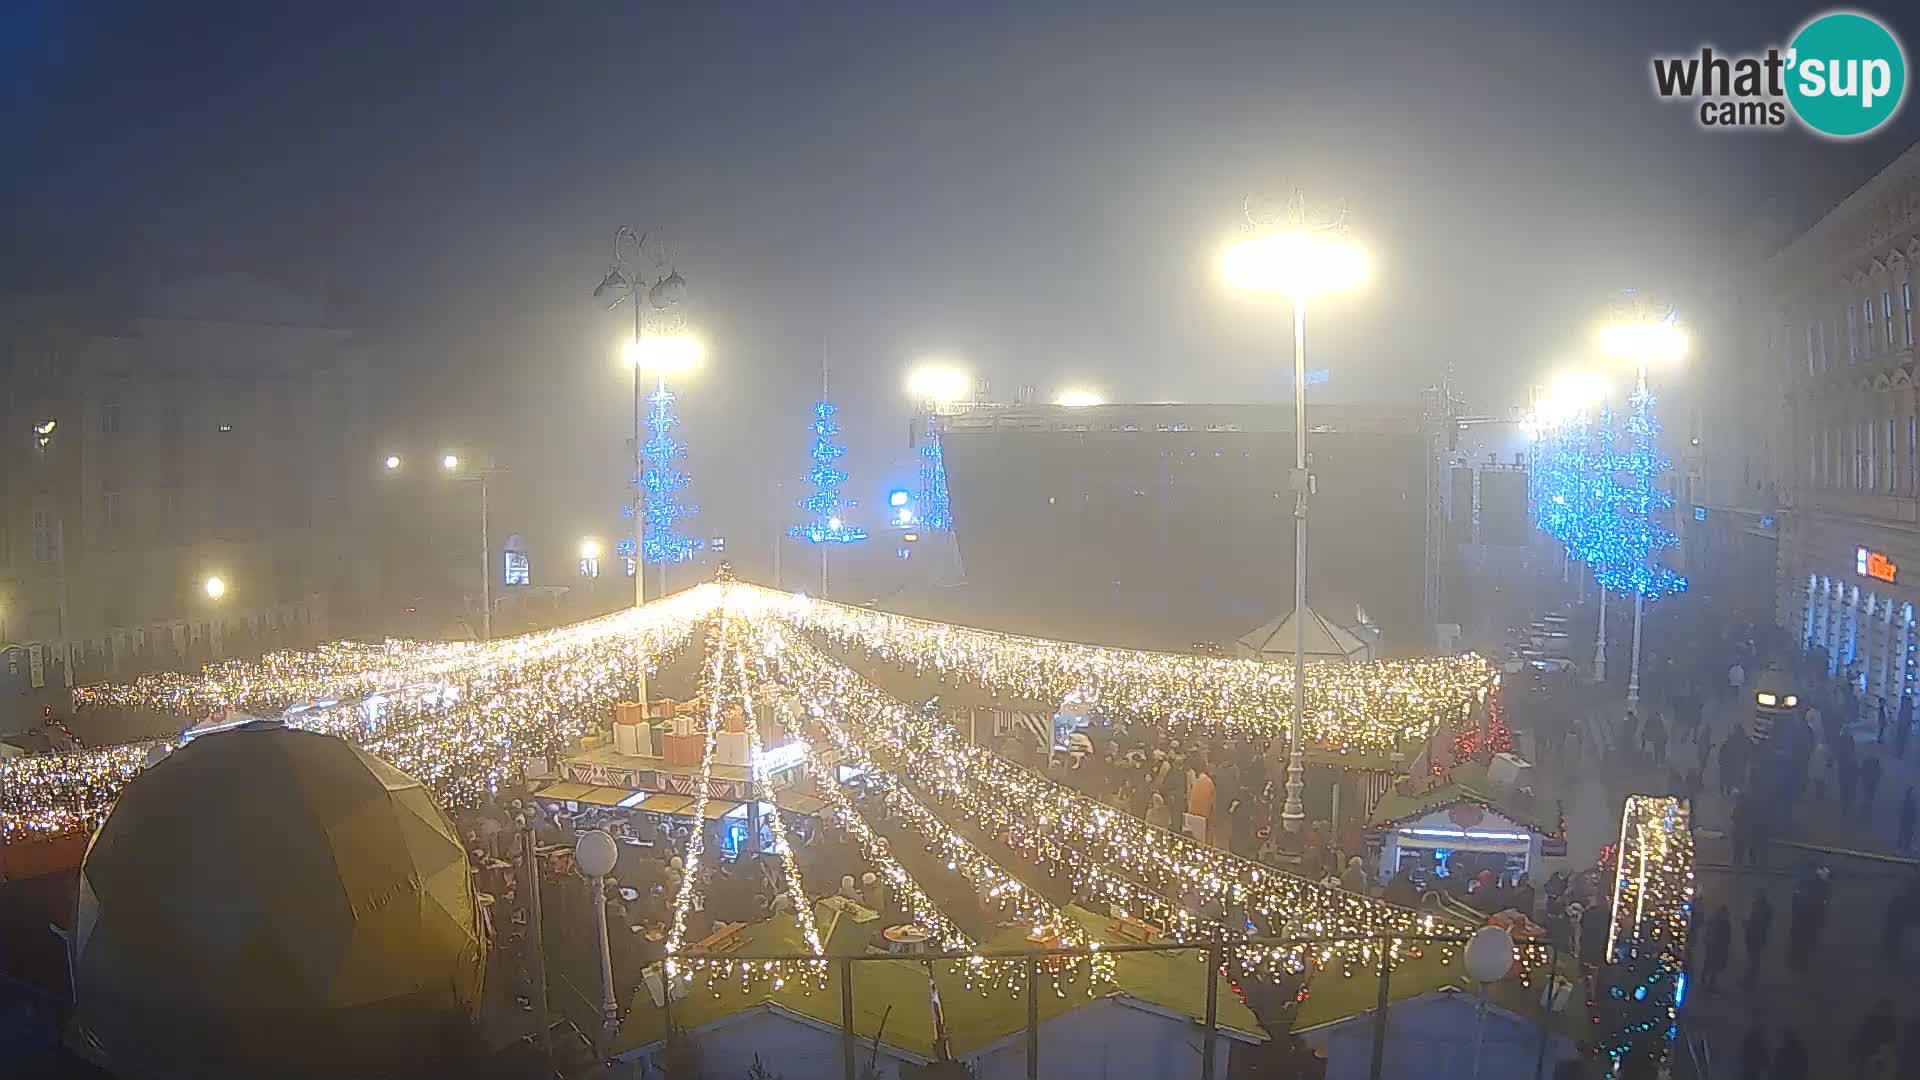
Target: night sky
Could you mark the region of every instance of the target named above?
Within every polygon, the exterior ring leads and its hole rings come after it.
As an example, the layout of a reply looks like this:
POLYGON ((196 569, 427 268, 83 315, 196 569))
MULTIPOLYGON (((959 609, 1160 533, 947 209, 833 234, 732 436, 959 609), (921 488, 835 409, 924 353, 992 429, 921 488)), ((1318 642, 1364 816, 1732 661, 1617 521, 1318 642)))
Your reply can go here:
MULTIPOLYGON (((70 286, 216 270, 244 270, 328 294, 337 320, 395 357, 393 398, 413 439, 489 446, 522 477, 519 515, 566 534, 612 533, 630 402, 612 351, 624 321, 591 301, 614 225, 664 226, 712 355, 684 397, 701 532, 773 526, 775 478, 799 475, 823 356, 854 444, 852 494, 877 505, 886 463, 904 454, 903 368, 912 356, 962 356, 1006 398, 1021 384, 1093 383, 1122 401, 1284 399, 1284 312, 1223 294, 1212 257, 1239 225, 1242 198, 1300 188, 1331 206, 1343 199, 1379 261, 1373 287, 1309 320, 1311 366, 1331 368, 1330 397, 1405 404, 1452 360, 1476 408, 1503 410, 1624 286, 1683 298, 1753 262, 1762 221, 1801 227, 1917 138, 1920 109, 1866 140, 1841 146, 1796 133, 1710 133, 1650 91, 1650 55, 1781 43, 1817 6, 1780 4, 980 4, 768 5, 507 4, 137 5, 14 0, 0 19, 0 286, 70 286)), ((1880 9, 1914 50, 1920 18, 1880 9)))

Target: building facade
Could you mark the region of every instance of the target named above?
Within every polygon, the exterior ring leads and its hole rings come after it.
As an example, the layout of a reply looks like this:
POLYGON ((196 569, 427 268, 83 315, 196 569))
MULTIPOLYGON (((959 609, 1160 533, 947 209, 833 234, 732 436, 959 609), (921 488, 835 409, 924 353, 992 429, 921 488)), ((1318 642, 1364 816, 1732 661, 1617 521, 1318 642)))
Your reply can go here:
POLYGON ((1910 149, 1774 257, 1767 268, 1775 304, 1771 356, 1788 380, 1785 435, 1781 449, 1777 621, 1807 649, 1824 649, 1830 670, 1848 673, 1869 701, 1894 702, 1920 689, 1920 631, 1914 615, 1920 604, 1920 396, 1916 396, 1914 268, 1920 261, 1920 145, 1910 149))
POLYGON ((348 332, 328 326, 318 304, 248 277, 226 276, 178 282, 129 299, 38 293, 0 297, 0 637, 64 659, 70 646, 82 653, 81 677, 123 674, 149 654, 223 655, 253 643, 291 643, 290 626, 309 638, 350 616, 375 573, 362 558, 371 484, 367 360, 348 332), (207 578, 221 578, 224 595, 210 597, 207 578))

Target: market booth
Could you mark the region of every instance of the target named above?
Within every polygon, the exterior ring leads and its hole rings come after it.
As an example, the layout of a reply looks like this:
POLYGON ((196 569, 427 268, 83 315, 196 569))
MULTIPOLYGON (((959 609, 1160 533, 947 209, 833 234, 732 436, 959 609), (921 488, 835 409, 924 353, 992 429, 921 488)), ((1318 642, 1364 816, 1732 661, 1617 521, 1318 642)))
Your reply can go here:
MULTIPOLYGON (((699 701, 680 703, 661 700, 644 708, 626 702, 618 706, 610 739, 589 739, 589 747, 559 760, 556 781, 535 792, 535 800, 564 807, 569 814, 601 823, 627 844, 650 847, 658 836, 677 837, 693 829, 701 791, 701 761, 704 751, 705 706, 699 701)), ((724 714, 705 781, 705 802, 700 823, 723 858, 732 859, 763 848, 771 838, 755 826, 777 807, 795 825, 819 814, 825 802, 806 791, 805 744, 777 736, 770 716, 757 717, 762 753, 754 759, 745 715, 736 707, 724 714), (756 776, 763 778, 775 796, 775 805, 755 798, 756 776)))
POLYGON ((1536 875, 1542 857, 1565 854, 1565 830, 1558 804, 1545 801, 1533 785, 1525 761, 1503 753, 1487 764, 1468 763, 1425 778, 1409 778, 1380 800, 1370 819, 1370 830, 1380 841, 1377 875, 1383 881, 1405 872, 1424 888, 1460 886, 1485 869, 1509 884, 1536 875))

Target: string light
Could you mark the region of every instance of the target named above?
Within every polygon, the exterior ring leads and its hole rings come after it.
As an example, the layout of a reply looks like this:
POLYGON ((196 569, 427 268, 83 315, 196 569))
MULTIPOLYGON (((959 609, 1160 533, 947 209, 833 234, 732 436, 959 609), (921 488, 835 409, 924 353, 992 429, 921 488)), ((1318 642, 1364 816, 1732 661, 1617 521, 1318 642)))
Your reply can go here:
POLYGON ((1618 1062, 1654 1031, 1669 1033, 1659 1041, 1658 1058, 1664 1060, 1676 1016, 1688 952, 1688 932, 1695 890, 1694 847, 1688 805, 1675 797, 1634 795, 1626 800, 1619 842, 1606 959, 1621 975, 1611 995, 1614 1020, 1595 1048, 1618 1062))
MULTIPOLYGON (((1066 876, 1080 894, 1167 921, 1169 932, 1186 941, 1234 924, 1231 913, 1245 913, 1235 937, 1244 938, 1247 918, 1270 933, 1423 937, 1439 932, 1442 920, 1365 896, 1310 882, 1146 824, 971 744, 943 721, 919 716, 815 648, 798 634, 769 636, 760 647, 783 682, 809 699, 810 710, 831 736, 840 731, 840 719, 851 726, 834 740, 844 753, 866 748, 894 761, 909 787, 935 800, 943 813, 928 813, 925 828, 932 842, 963 841, 942 818, 964 820, 1036 861, 1053 876, 1066 876)), ((1373 942, 1357 942, 1328 947, 1312 959, 1323 965, 1338 957, 1350 965, 1378 957, 1373 942)), ((1242 958, 1251 965, 1280 963, 1284 957, 1252 953, 1242 958)), ((1545 960, 1527 949, 1529 966, 1545 960)), ((900 801, 911 819, 913 802, 900 801)))
POLYGON ((649 563, 674 563, 688 561, 703 545, 702 540, 681 535, 679 522, 698 513, 698 508, 680 502, 680 494, 689 484, 689 476, 676 465, 686 456, 686 446, 672 436, 672 429, 679 421, 673 409, 675 395, 662 384, 648 399, 649 405, 645 423, 650 434, 642 449, 645 466, 640 479, 645 492, 642 549, 643 561, 649 563))
MULTIPOLYGON (((925 676, 948 678, 1013 698, 1057 702, 1076 691, 1089 709, 1114 719, 1213 736, 1274 736, 1285 732, 1292 707, 1292 666, 1241 659, 1210 658, 1100 647, 955 626, 739 585, 763 597, 767 610, 795 627, 818 633, 835 645, 925 676)), ((1388 754, 1429 737, 1437 725, 1460 726, 1495 683, 1498 674, 1486 659, 1472 654, 1458 657, 1406 659, 1353 664, 1309 663, 1303 735, 1332 754, 1388 754)))
MULTIPOLYGON (((468 806, 524 770, 532 757, 550 757, 604 721, 643 665, 650 672, 679 652, 721 598, 720 585, 704 585, 658 602, 578 624, 489 643, 448 646, 335 647, 312 654, 275 654, 259 661, 222 663, 197 674, 150 677, 92 692, 82 699, 89 704, 180 712, 199 719, 228 706, 354 742, 428 784, 446 806, 468 806)), ((106 814, 122 786, 142 769, 154 747, 173 749, 179 738, 64 753, 0 759, 0 836, 92 828, 106 814)))

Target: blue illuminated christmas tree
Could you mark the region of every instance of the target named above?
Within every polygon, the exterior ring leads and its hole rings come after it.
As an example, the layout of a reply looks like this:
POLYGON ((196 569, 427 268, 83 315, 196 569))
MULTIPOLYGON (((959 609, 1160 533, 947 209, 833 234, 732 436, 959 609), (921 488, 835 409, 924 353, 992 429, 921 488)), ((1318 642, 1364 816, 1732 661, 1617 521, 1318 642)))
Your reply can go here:
POLYGON ((812 430, 814 437, 810 453, 811 467, 803 477, 812 490, 797 503, 807 516, 801 523, 788 529, 789 536, 814 544, 859 542, 867 538, 866 531, 850 526, 844 518, 851 505, 841 491, 849 475, 836 464, 846 453, 846 448, 835 441, 840 431, 835 418, 837 409, 826 400, 814 405, 812 430))
POLYGON ((1612 445, 1602 465, 1608 513, 1594 517, 1595 536, 1591 546, 1597 577, 1602 586, 1624 595, 1653 599, 1686 591, 1687 580, 1660 562, 1660 553, 1680 542, 1676 534, 1665 526, 1659 517, 1672 508, 1672 497, 1657 480, 1670 471, 1670 460, 1657 449, 1656 438, 1660 429, 1653 413, 1653 398, 1642 381, 1631 396, 1625 426, 1626 446, 1612 445))
POLYGON ((919 508, 916 522, 924 529, 930 531, 947 531, 953 527, 942 443, 938 432, 930 429, 921 448, 919 508))
MULTIPOLYGON (((645 420, 650 436, 643 446, 644 466, 640 479, 644 494, 645 517, 642 544, 642 559, 648 563, 673 563, 689 561, 702 546, 701 540, 680 534, 681 521, 697 513, 697 507, 682 503, 679 496, 689 483, 689 476, 676 465, 686 454, 686 447, 672 436, 672 429, 678 422, 673 406, 674 394, 662 387, 649 396, 649 410, 645 420)), ((632 545, 628 544, 622 554, 630 554, 632 545)))

